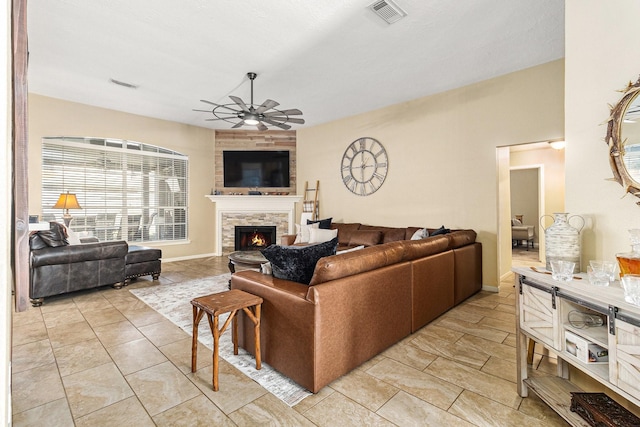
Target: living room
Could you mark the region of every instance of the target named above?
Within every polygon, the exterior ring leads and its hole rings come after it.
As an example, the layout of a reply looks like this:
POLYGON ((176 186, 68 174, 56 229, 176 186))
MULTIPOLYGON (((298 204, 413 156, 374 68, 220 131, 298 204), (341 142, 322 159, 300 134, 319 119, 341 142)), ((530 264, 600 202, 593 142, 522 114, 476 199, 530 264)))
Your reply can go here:
MULTIPOLYGON (((567 141, 566 156, 565 211, 588 217, 589 232, 583 236, 583 259, 607 258, 628 246, 626 229, 638 227, 634 203, 618 184, 605 181, 611 177, 603 122, 608 118, 610 104, 618 102, 620 90, 640 73, 640 64, 624 51, 635 45, 638 37, 631 29, 639 8, 633 1, 625 0, 612 5, 594 1, 567 1, 565 7, 565 57, 556 60, 456 89, 318 125, 297 129, 297 189, 306 181, 322 182, 321 199, 323 212, 339 221, 402 226, 441 226, 475 229, 483 246, 483 285, 497 289, 501 278, 511 268, 499 262, 499 252, 510 246, 509 215, 500 211, 498 182, 504 162, 497 153, 498 147, 563 138, 567 141), (392 159, 388 179, 378 192, 368 197, 356 197, 344 189, 337 166, 347 145, 361 136, 372 136, 383 142, 392 159)), ((29 206, 40 207, 41 137, 56 135, 99 135, 166 146, 189 155, 191 166, 190 198, 190 240, 188 244, 162 247, 166 259, 185 259, 206 257, 216 252, 212 220, 214 206, 203 196, 210 193, 214 179, 215 133, 210 129, 136 115, 29 93, 29 206)), ((5 187, 7 204, 11 202, 10 191, 5 187)))

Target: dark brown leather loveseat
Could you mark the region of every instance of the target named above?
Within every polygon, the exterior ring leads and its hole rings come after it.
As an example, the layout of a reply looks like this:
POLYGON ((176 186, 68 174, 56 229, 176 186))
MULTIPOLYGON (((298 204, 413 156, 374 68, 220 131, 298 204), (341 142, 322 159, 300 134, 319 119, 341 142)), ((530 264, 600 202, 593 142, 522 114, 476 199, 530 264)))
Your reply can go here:
MULTIPOLYGON (((389 241, 370 246, 363 249, 322 258, 317 263, 309 286, 248 270, 232 275, 231 286, 263 297, 261 328, 261 348, 262 360, 314 393, 428 323, 454 306, 480 290, 482 285, 482 256, 480 243, 475 242, 476 234, 474 230, 459 230, 418 240, 406 240, 413 233, 408 227, 403 234, 396 229, 387 230, 389 241), (391 235, 399 236, 392 242, 391 235)), ((240 317, 239 344, 254 354, 252 323, 240 317)))
POLYGON ((56 295, 108 285, 119 288, 138 277, 150 274, 156 281, 161 273, 161 250, 140 246, 129 246, 126 241, 118 241, 98 242, 97 238, 92 237, 81 239, 82 244, 69 245, 65 228, 56 222, 50 222, 50 229, 36 232, 30 236, 30 280, 29 297, 34 308, 42 305, 44 298, 56 295))
POLYGON ((33 306, 41 305, 45 297, 107 285, 122 286, 125 276, 125 257, 129 248, 125 241, 110 242, 90 243, 78 245, 68 245, 57 247, 48 247, 32 250, 30 262, 30 299, 33 306))

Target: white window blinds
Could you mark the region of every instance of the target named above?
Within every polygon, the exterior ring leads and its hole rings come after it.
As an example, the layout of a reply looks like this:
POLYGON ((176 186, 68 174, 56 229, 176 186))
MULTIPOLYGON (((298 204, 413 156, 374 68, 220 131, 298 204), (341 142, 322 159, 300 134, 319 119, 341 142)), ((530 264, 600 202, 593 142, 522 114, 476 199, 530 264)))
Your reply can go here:
POLYGON ((69 211, 73 217, 70 228, 82 236, 96 236, 100 241, 125 240, 132 242, 172 240, 185 240, 187 236, 188 200, 188 156, 156 146, 123 140, 95 138, 48 137, 42 140, 42 206, 43 220, 61 221, 63 210, 52 208, 61 193, 75 193, 81 208, 69 211))

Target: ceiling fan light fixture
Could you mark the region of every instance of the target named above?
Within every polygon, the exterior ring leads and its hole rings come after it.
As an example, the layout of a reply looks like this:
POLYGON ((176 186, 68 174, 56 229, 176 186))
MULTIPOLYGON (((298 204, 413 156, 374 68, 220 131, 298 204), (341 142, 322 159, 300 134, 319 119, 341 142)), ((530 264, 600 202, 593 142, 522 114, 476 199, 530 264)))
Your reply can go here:
POLYGON ((208 121, 224 121, 233 124, 232 129, 238 128, 245 125, 256 126, 261 131, 267 130, 269 125, 285 130, 289 130, 292 126, 287 123, 304 124, 304 119, 288 117, 295 115, 302 115, 301 111, 297 109, 288 109, 282 110, 276 109, 280 104, 274 100, 268 99, 259 105, 254 104, 253 93, 253 82, 258 75, 250 71, 247 76, 251 84, 251 94, 250 103, 245 103, 241 98, 234 96, 229 96, 234 103, 226 104, 219 104, 205 100, 201 101, 213 106, 213 110, 208 110, 194 109, 194 111, 207 112, 213 114, 214 118, 206 119, 208 121))

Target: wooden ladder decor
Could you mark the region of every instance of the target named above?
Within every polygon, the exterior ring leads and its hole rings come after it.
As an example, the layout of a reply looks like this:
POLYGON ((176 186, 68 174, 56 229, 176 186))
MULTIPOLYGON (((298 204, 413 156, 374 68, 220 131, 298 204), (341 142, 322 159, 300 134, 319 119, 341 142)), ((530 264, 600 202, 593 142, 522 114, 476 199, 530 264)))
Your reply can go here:
POLYGON ((304 197, 303 204, 303 212, 312 213, 312 220, 318 220, 319 216, 319 203, 318 199, 319 183, 319 179, 316 182, 315 188, 309 188, 308 181, 305 181, 304 197), (313 198, 309 197, 309 193, 312 193, 312 197, 313 198))

